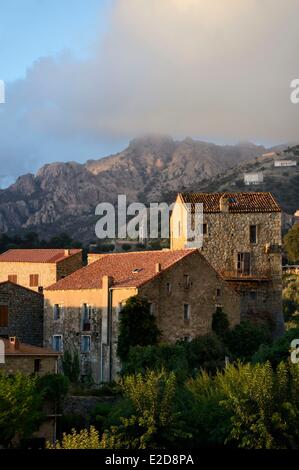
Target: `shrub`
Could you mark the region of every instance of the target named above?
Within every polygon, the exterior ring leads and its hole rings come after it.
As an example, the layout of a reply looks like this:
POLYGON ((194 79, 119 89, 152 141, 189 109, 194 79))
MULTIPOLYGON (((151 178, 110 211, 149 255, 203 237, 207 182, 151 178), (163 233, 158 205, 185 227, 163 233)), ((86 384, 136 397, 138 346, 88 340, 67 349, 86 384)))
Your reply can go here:
POLYGON ((227 316, 225 312, 224 313, 221 307, 217 307, 212 319, 212 329, 218 336, 223 337, 229 329, 229 321, 227 316))
POLYGON ((224 338, 224 342, 232 355, 235 359, 240 359, 243 361, 250 361, 253 354, 257 351, 261 344, 269 344, 271 341, 271 337, 269 329, 265 326, 261 326, 255 325, 247 321, 243 321, 237 325, 231 330, 227 332, 224 338))
POLYGON ((125 305, 122 309, 119 315, 119 333, 117 349, 117 354, 122 361, 126 360, 131 346, 138 346, 136 345, 144 346, 157 344, 159 335, 159 331, 156 325, 156 319, 150 312, 150 305, 148 301, 137 296, 135 296, 128 299, 125 305))

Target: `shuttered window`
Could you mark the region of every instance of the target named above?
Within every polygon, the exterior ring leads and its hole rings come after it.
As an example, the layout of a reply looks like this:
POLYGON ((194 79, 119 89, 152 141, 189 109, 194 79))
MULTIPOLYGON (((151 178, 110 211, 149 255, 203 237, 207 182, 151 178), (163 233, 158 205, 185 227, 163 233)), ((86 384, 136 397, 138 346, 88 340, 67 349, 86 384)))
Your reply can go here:
POLYGON ((0 305, 0 327, 7 327, 8 325, 8 306, 6 305, 0 305))
POLYGON ((17 284, 17 275, 8 275, 8 281, 12 282, 13 283, 17 284))
POLYGON ((30 287, 38 287, 39 283, 39 275, 37 274, 30 274, 30 287))

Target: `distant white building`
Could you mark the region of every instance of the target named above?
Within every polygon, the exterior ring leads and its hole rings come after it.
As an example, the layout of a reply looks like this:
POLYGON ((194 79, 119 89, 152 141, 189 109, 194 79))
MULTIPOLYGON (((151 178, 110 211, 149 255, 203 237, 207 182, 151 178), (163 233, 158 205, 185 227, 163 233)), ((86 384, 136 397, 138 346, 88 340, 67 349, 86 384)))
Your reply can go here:
POLYGON ((274 166, 277 167, 293 167, 297 165, 297 162, 294 160, 277 160, 274 162, 274 166))
POLYGON ((246 185, 250 185, 259 184, 263 183, 264 179, 263 173, 261 172, 257 172, 259 173, 245 173, 244 176, 244 182, 246 185))

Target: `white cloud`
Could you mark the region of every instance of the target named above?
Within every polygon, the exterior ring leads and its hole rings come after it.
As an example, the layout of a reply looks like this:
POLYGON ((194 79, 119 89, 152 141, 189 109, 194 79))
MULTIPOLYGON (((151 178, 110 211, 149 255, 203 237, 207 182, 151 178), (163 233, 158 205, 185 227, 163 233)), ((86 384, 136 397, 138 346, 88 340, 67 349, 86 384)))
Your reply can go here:
POLYGON ((297 21, 299 14, 298 0, 188 0, 117 0, 111 12, 109 29, 104 39, 94 46, 92 59, 80 62, 73 60, 70 54, 64 53, 58 58, 42 58, 28 70, 27 77, 7 87, 7 103, 0 113, 1 132, 0 155, 11 155, 11 163, 7 171, 19 171, 43 161, 72 158, 87 158, 99 146, 102 139, 108 142, 123 140, 144 132, 164 132, 176 136, 192 135, 212 140, 248 140, 270 142, 298 141, 299 107, 290 103, 290 82, 299 76, 298 50, 299 32, 297 21))

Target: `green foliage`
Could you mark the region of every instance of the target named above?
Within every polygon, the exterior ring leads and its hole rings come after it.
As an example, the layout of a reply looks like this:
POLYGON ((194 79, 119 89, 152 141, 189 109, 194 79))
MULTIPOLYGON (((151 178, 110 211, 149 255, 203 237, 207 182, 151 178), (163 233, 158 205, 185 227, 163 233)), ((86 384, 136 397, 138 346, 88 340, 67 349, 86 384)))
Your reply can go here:
POLYGON ((214 331, 218 336, 223 337, 229 329, 229 322, 228 318, 226 314, 221 307, 217 307, 212 319, 212 331, 214 331))
POLYGON ((123 365, 122 371, 122 375, 126 375, 130 374, 139 373, 145 374, 148 369, 158 371, 163 368, 168 371, 173 371, 176 375, 179 381, 185 380, 187 378, 188 370, 188 362, 186 356, 186 349, 184 344, 177 344, 173 345, 167 344, 163 344, 155 346, 150 346, 140 347, 142 346, 131 347, 127 358, 123 365))
POLYGON ((63 371, 65 376, 69 379, 71 383, 77 383, 79 379, 80 372, 80 368, 79 357, 78 353, 76 352, 72 355, 70 351, 65 351, 62 360, 63 371))
POLYGON ((122 361, 126 360, 131 346, 138 346, 136 345, 144 346, 157 344, 159 333, 154 315, 150 314, 150 305, 148 301, 137 296, 135 296, 128 299, 125 305, 122 309, 119 316, 119 333, 117 349, 117 353, 122 361))
POLYGON ((176 379, 174 373, 148 371, 145 375, 139 374, 125 377, 123 381, 123 388, 125 397, 130 401, 134 412, 127 418, 121 418, 121 423, 117 426, 113 426, 103 434, 101 444, 102 448, 111 449, 139 449, 171 447, 171 445, 175 445, 176 440, 186 436, 183 430, 183 425, 180 420, 180 414, 176 408, 176 379))
POLYGON ((57 441, 54 445, 47 443, 47 448, 50 449, 100 449, 100 437, 98 431, 92 426, 88 429, 84 429, 79 432, 77 432, 74 428, 70 434, 64 433, 61 441, 57 441))
POLYGON ((225 357, 230 353, 220 338, 215 334, 210 334, 204 336, 198 337, 189 343, 185 343, 186 355, 188 360, 190 375, 198 372, 202 368, 211 373, 215 373, 217 369, 222 369, 225 362, 225 357))
POLYGON ((39 377, 37 383, 38 389, 41 392, 44 399, 54 402, 58 404, 66 395, 68 393, 69 385, 69 381, 67 377, 63 375, 59 374, 46 374, 46 375, 39 377))
POLYGON ((231 330, 226 333, 224 340, 225 343, 230 352, 235 359, 240 359, 243 361, 250 361, 252 356, 258 349, 262 344, 269 344, 271 341, 271 335, 269 329, 265 326, 258 325, 254 325, 247 321, 243 321, 237 325, 231 330))
POLYGON ((130 244, 126 243, 122 244, 122 250, 125 251, 130 251, 132 247, 130 244))
POLYGON ((299 261, 299 224, 295 224, 284 237, 284 245, 286 250, 288 254, 288 257, 291 262, 295 262, 299 261))
POLYGON ((265 345, 261 345, 252 358, 252 363, 263 363, 268 361, 275 367, 282 361, 288 361, 290 357, 290 346, 293 339, 299 338, 299 328, 293 328, 285 332, 284 336, 275 340, 274 340, 272 344, 265 345))
POLYGON ((284 363, 280 364, 275 372, 269 362, 253 366, 249 364, 235 366, 231 365, 227 366, 224 373, 218 372, 214 378, 210 377, 206 372, 202 372, 196 379, 189 382, 188 386, 194 397, 193 415, 195 416, 200 442, 212 446, 223 445, 227 444, 231 446, 250 449, 267 448, 286 448, 297 447, 299 443, 298 427, 299 409, 299 367, 289 366, 284 363))
POLYGON ((41 406, 42 398, 37 388, 37 377, 26 376, 18 373, 16 375, 10 376, 4 374, 0 374, 0 443, 5 446, 11 446, 13 439, 17 434, 20 439, 30 437, 33 432, 37 430, 42 419, 41 406))

